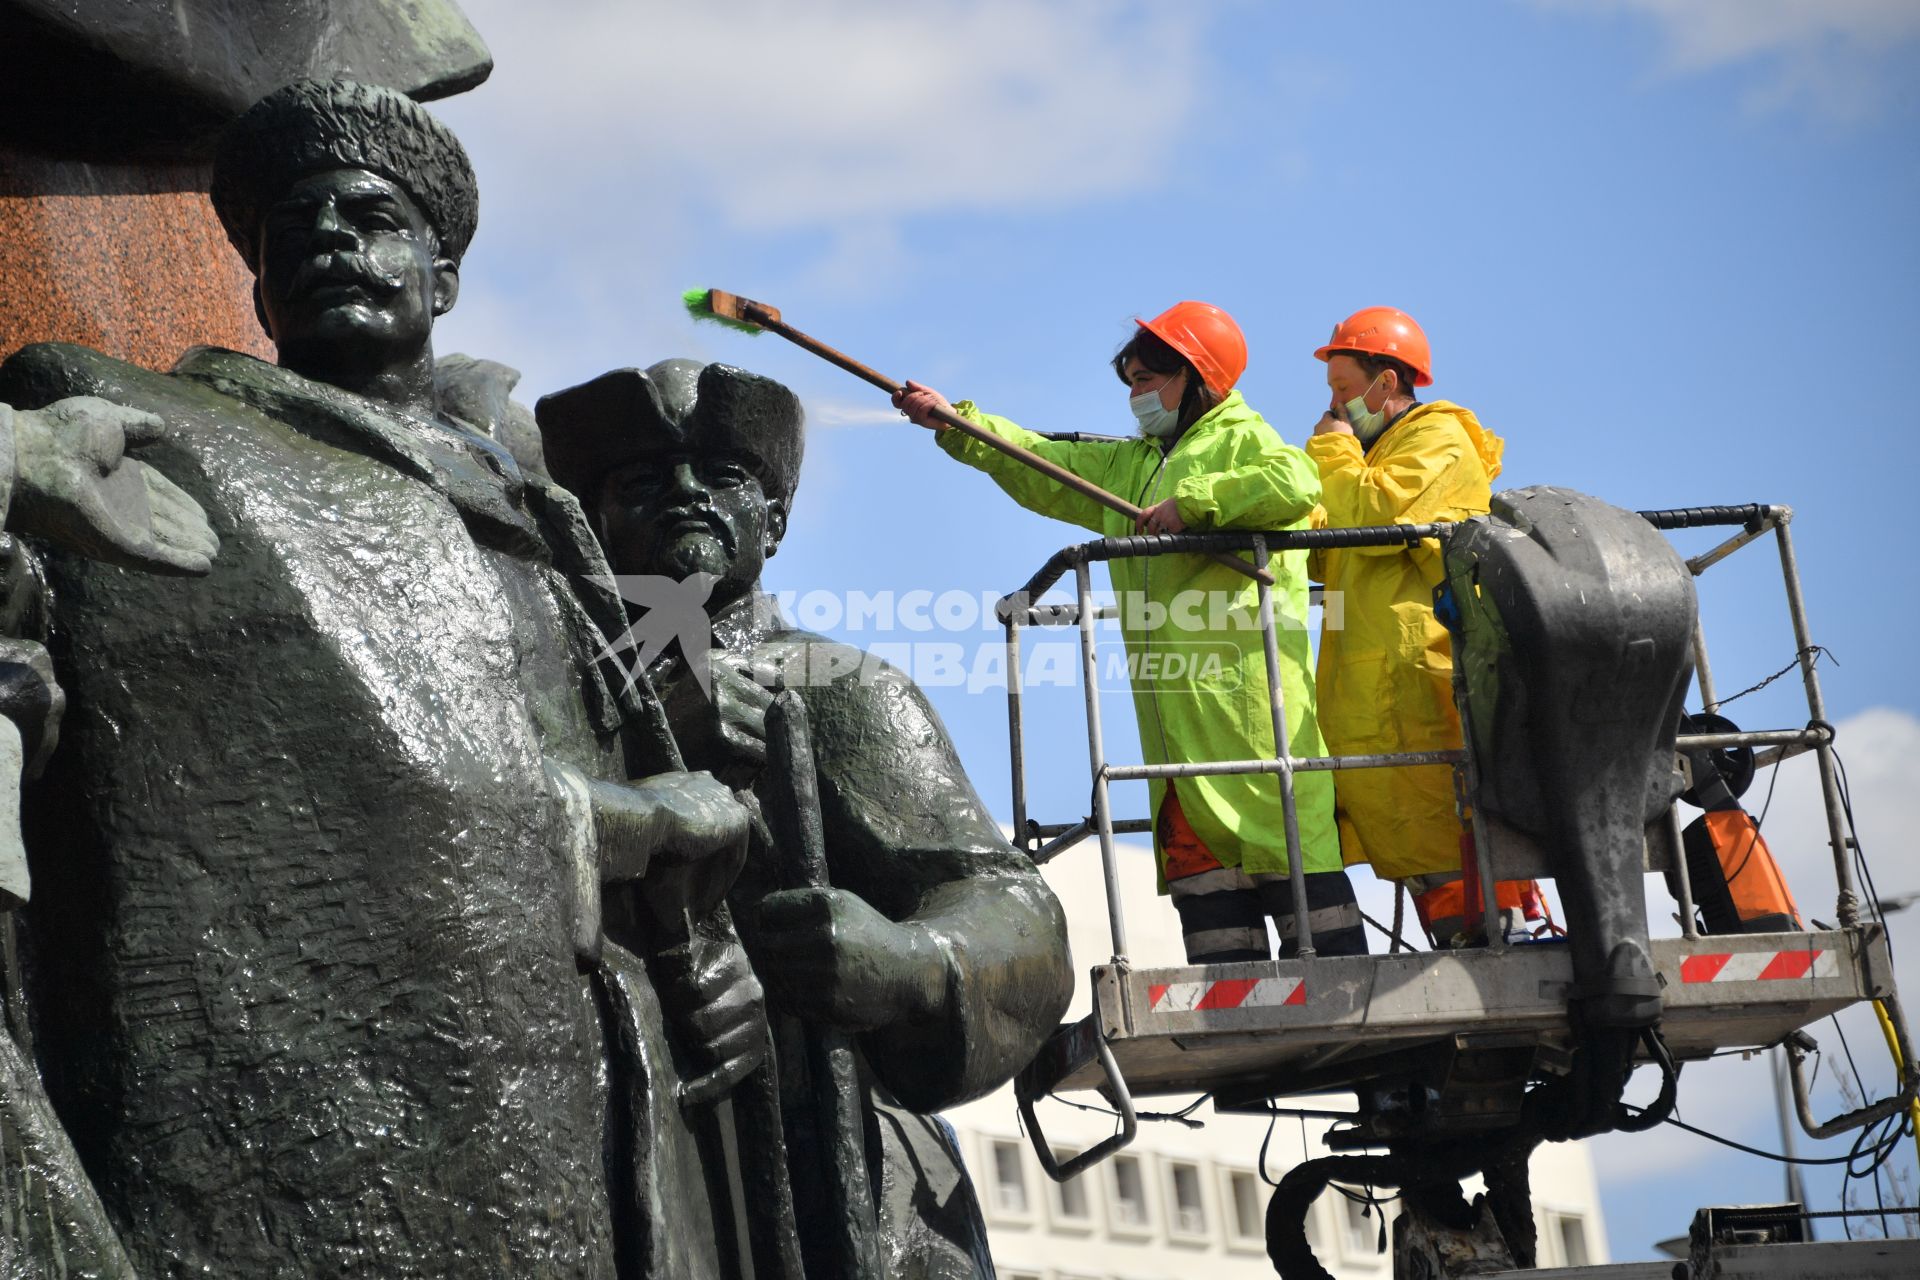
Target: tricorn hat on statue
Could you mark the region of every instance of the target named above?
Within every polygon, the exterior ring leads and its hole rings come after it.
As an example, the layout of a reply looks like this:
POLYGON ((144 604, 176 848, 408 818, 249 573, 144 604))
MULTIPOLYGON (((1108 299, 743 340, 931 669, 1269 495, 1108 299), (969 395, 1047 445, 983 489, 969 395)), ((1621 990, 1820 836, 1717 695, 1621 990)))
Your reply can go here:
POLYGON ((441 252, 458 263, 472 239, 478 218, 477 182, 466 152, 450 129, 408 96, 392 89, 345 80, 302 79, 288 84, 259 100, 225 129, 215 156, 210 197, 233 245, 249 263, 255 262, 261 214, 307 174, 337 169, 359 169, 380 174, 406 191, 436 231, 441 252))
POLYGON ((674 453, 730 453, 749 463, 769 500, 790 501, 797 484, 804 442, 804 415, 798 398, 783 384, 729 365, 671 358, 643 370, 628 368, 611 371, 590 381, 541 398, 535 408, 550 474, 592 509, 605 478, 615 470, 649 458, 674 453))

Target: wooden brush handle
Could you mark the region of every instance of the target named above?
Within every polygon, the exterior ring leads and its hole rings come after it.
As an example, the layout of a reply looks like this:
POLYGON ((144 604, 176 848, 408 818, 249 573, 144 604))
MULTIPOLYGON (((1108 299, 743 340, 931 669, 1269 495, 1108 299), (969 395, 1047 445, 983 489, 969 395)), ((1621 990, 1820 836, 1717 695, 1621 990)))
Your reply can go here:
MULTIPOLYGON (((1045 458, 1007 440, 947 409, 934 409, 934 416, 949 428, 957 430, 1044 475, 1067 488, 1138 523, 1143 509, 1045 458)), ((749 300, 742 300, 742 314, 746 319, 781 336, 893 396, 904 390, 901 384, 784 322, 775 312, 749 300)), ((1206 552, 1213 560, 1266 585, 1274 585, 1274 576, 1229 551, 1206 552)))

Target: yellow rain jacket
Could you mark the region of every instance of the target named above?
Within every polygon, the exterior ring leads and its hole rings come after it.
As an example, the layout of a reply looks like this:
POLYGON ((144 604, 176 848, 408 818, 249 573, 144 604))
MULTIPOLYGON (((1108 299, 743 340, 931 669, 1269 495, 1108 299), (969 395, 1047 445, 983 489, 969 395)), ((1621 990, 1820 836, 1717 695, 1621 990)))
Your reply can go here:
MULTIPOLYGON (((1108 566, 1119 603, 1144 758, 1149 763, 1271 758, 1275 749, 1254 581, 1201 555, 1181 554, 1114 560, 1108 566)), ((1172 497, 1189 530, 1305 528, 1321 494, 1314 466, 1234 392, 1180 436, 1169 453, 1153 440, 1057 442, 963 403, 954 407, 968 419, 1145 508, 1172 497)), ((1288 865, 1278 778, 1264 774, 1181 778, 1176 785, 1187 820, 1218 861, 1254 873, 1286 874, 1288 865)), ((1299 551, 1275 554, 1271 566, 1283 695, 1293 755, 1325 755, 1315 711, 1308 636, 1306 556, 1299 551)), ((935 433, 947 453, 985 472, 1024 507, 1113 537, 1136 533, 1130 521, 957 431, 935 433)), ((1309 873, 1341 870, 1330 773, 1296 774, 1295 795, 1305 868, 1309 873)), ((1150 783, 1153 812, 1159 813, 1165 783, 1150 783)), ((1166 864, 1155 834, 1163 893, 1166 864)))
MULTIPOLYGON (((1434 616, 1431 594, 1444 576, 1438 544, 1430 539, 1415 547, 1347 548, 1317 554, 1312 567, 1329 594, 1318 660, 1319 713, 1326 740, 1335 755, 1459 748, 1461 732, 1452 694, 1450 635, 1434 616), (1331 602, 1339 592, 1339 618, 1331 602)), ((1314 522, 1337 528, 1464 519, 1488 512, 1491 480, 1500 473, 1503 443, 1463 407, 1440 401, 1414 406, 1364 452, 1352 434, 1322 434, 1311 437, 1306 449, 1320 467, 1324 512, 1314 522)), ((1339 829, 1346 862, 1368 861, 1381 878, 1392 879, 1459 870, 1461 825, 1455 811, 1451 768, 1429 767, 1342 771, 1337 778, 1339 829)))

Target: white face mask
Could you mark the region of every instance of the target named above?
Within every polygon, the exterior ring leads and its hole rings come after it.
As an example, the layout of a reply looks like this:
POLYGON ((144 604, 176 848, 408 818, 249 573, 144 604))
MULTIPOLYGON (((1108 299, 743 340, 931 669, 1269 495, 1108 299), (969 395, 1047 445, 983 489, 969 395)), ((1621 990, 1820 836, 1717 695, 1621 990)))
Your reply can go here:
POLYGON ((1360 396, 1345 402, 1346 420, 1363 444, 1370 444, 1381 432, 1385 425, 1384 410, 1378 411, 1367 409, 1366 396, 1383 375, 1376 376, 1360 396))
POLYGON ((1166 384, 1161 387, 1130 397, 1129 406, 1142 432, 1149 437, 1164 439, 1176 433, 1179 415, 1177 409, 1166 408, 1160 396, 1166 384))

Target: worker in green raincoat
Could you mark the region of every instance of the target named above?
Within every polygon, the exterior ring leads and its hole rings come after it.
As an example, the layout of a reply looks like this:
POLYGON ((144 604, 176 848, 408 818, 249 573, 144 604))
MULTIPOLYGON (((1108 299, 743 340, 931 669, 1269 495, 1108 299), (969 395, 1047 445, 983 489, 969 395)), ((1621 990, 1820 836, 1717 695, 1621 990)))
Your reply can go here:
MULTIPOLYGON (((1247 364, 1246 341, 1229 315, 1208 303, 1184 302, 1146 321, 1113 360, 1141 433, 1127 439, 1051 439, 962 403, 952 410, 1144 509, 1139 525, 956 431, 940 430, 936 439, 949 454, 987 473, 1023 507, 1111 536, 1225 529, 1275 530, 1305 527, 1321 495, 1317 468, 1303 451, 1286 443, 1233 387, 1247 364)), ((1129 658, 1142 749, 1149 764, 1271 758, 1276 754, 1254 581, 1200 554, 1166 554, 1109 562, 1129 658)), ((1272 915, 1285 957, 1297 949, 1282 804, 1273 774, 1240 774, 1151 782, 1160 888, 1174 898, 1190 964, 1269 959, 1264 916, 1272 915)), ((1318 954, 1362 954, 1366 948, 1359 910, 1343 869, 1335 822, 1332 775, 1310 771, 1295 775, 1295 799, 1307 881, 1310 934, 1318 954)), ((1297 756, 1326 755, 1315 707, 1304 551, 1275 555, 1273 596, 1290 751, 1297 756)), ((949 406, 937 391, 910 382, 894 403, 917 424, 939 429, 933 410, 949 406)))

